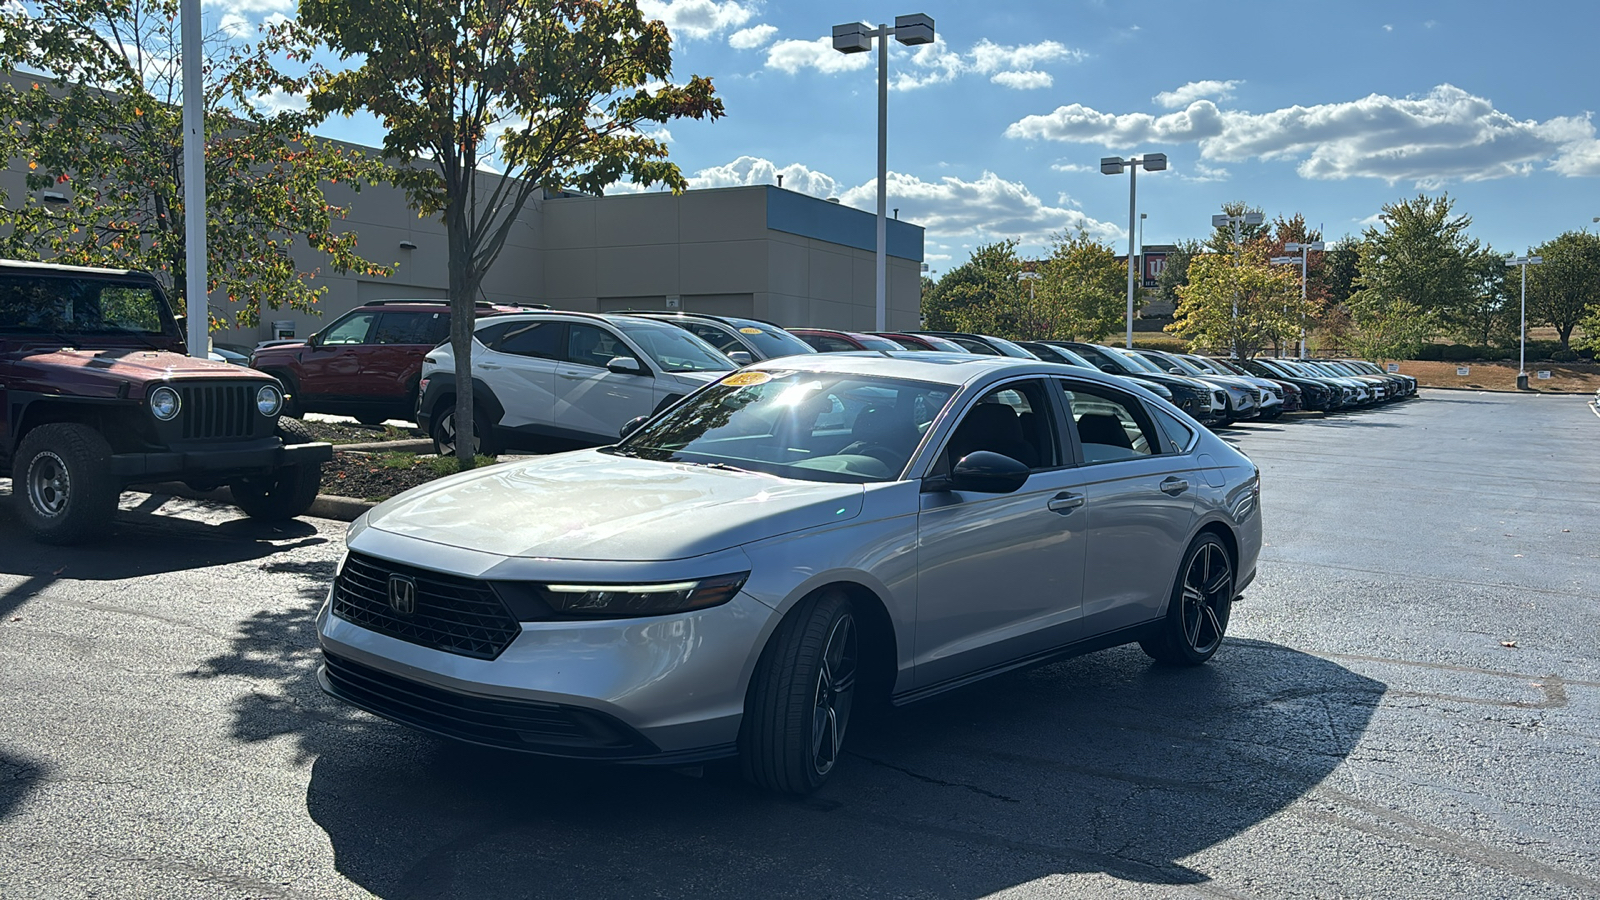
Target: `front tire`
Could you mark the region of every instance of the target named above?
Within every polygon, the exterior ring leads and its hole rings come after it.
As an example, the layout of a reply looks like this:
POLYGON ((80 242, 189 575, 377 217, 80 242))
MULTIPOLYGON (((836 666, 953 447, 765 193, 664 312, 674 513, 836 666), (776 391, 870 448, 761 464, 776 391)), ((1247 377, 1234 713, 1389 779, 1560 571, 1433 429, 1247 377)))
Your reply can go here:
POLYGON ((1189 666, 1200 665, 1212 657, 1220 646, 1226 631, 1235 584, 1232 560, 1226 547, 1216 533, 1206 532, 1196 537, 1186 552, 1170 599, 1167 615, 1150 635, 1140 639, 1139 644, 1147 655, 1164 664, 1189 666))
POLYGON ((820 787, 838 763, 855 698, 859 669, 859 632, 850 598, 841 591, 829 590, 810 597, 781 623, 759 662, 748 693, 740 741, 740 767, 745 779, 763 788, 784 794, 805 795, 820 787))
MULTIPOLYGON (((320 463, 283 466, 268 475, 238 481, 229 486, 235 505, 252 518, 265 521, 282 521, 303 515, 313 504, 319 492, 322 472, 320 463)), ((299 420, 280 418, 276 426, 276 433, 285 445, 310 443, 315 440, 308 428, 299 420)))
POLYGON ((57 423, 37 426, 23 438, 13 465, 13 491, 20 518, 39 542, 58 544, 80 543, 100 535, 110 524, 121 488, 110 473, 111 448, 99 432, 83 424, 57 423))

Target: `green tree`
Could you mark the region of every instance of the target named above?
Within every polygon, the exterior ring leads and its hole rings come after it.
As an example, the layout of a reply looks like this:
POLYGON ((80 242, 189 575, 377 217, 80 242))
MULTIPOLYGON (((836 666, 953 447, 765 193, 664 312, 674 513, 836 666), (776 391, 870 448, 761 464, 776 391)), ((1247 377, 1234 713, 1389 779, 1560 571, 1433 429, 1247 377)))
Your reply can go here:
MULTIPOLYGON (((682 118, 715 119, 724 114, 710 80, 696 76, 681 84, 672 83, 672 38, 663 22, 646 20, 634 0, 504 0, 445 4, 382 0, 301 0, 299 21, 276 29, 279 45, 301 55, 324 45, 350 65, 341 71, 312 70, 309 101, 314 110, 350 114, 365 108, 384 123, 383 156, 398 166, 396 178, 420 214, 441 217, 447 236, 449 293, 453 309, 451 335, 458 384, 470 384, 473 310, 483 279, 499 257, 526 203, 542 189, 567 189, 599 194, 626 175, 637 185, 664 184, 678 192, 688 184, 659 136, 640 128, 682 118)), ((472 395, 461 391, 454 412, 457 434, 472 434, 472 395)), ((464 469, 472 466, 472 441, 459 441, 457 454, 464 469)))
POLYGON ((938 330, 969 331, 1002 335, 1015 333, 1022 311, 1025 288, 1017 277, 1024 269, 1016 254, 1017 240, 1005 240, 976 247, 967 262, 950 269, 931 289, 924 292, 922 314, 927 328, 938 330))
POLYGON ((1025 313, 1014 336, 1025 340, 1074 338, 1089 341, 1100 341, 1124 324, 1126 311, 1126 263, 1118 261, 1112 248, 1093 239, 1081 230, 1075 235, 1059 235, 1054 238, 1051 254, 1037 267, 1040 278, 1032 283, 1032 291, 1022 298, 1025 313))
POLYGON ((1439 330, 1434 314, 1407 300, 1386 300, 1370 296, 1351 301, 1349 306, 1350 328, 1345 338, 1351 352, 1364 359, 1377 363, 1393 359, 1411 358, 1439 330))
POLYGON ((1359 250, 1357 295, 1366 295, 1361 301, 1368 309, 1400 310, 1399 300, 1428 313, 1435 324, 1443 325, 1471 302, 1474 294, 1474 280, 1467 261, 1479 250, 1477 242, 1466 235, 1471 217, 1453 214, 1453 202, 1446 194, 1434 199, 1421 194, 1416 199, 1399 201, 1382 207, 1379 225, 1366 229, 1359 250))
POLYGON ((1189 266, 1189 284, 1179 290, 1180 301, 1173 322, 1164 330, 1184 337, 1201 346, 1229 352, 1236 357, 1254 355, 1286 334, 1298 334, 1300 319, 1309 312, 1310 304, 1301 300, 1296 273, 1271 265, 1262 247, 1254 247, 1238 255, 1212 253, 1194 257, 1189 266))
POLYGON ((1192 259, 1204 252, 1204 247, 1198 240, 1180 240, 1167 255, 1157 279, 1157 291, 1161 299, 1176 306, 1180 299, 1179 289, 1187 285, 1189 269, 1192 259))
POLYGON ((1600 236, 1583 231, 1569 231, 1539 246, 1533 253, 1543 258, 1542 265, 1530 267, 1528 273, 1528 321, 1532 323, 1548 325, 1556 329, 1564 350, 1571 349, 1571 336, 1577 325, 1594 313, 1600 300, 1600 236))
POLYGON ((1517 337, 1520 315, 1519 285, 1511 282, 1519 275, 1505 265, 1506 257, 1486 245, 1468 256, 1467 267, 1471 279, 1472 291, 1468 301, 1456 309, 1444 325, 1459 343, 1486 346, 1492 344, 1514 343, 1517 337))
MULTIPOLYGON (((177 0, 36 0, 36 16, 14 7, 0 14, 0 70, 53 73, 15 87, 0 84, 0 163, 24 170, 29 192, 50 188, 67 196, 66 203, 48 203, 34 193, 0 203, 0 256, 148 270, 158 275, 180 305, 185 301, 185 222, 177 0)), ((258 321, 261 309, 285 306, 311 312, 326 288, 311 283, 318 272, 297 267, 292 253, 301 244, 320 251, 331 270, 382 276, 390 271, 359 256, 354 232, 337 230, 346 210, 328 203, 324 186, 338 182, 354 190, 385 178, 383 163, 308 134, 322 117, 293 109, 268 112, 256 101, 278 80, 260 46, 209 43, 204 88, 209 292, 227 294, 230 306, 210 309, 214 328, 230 319, 245 327, 258 321)))
POLYGON ((1313 280, 1329 307, 1344 304, 1357 288, 1356 283, 1359 276, 1359 268, 1361 241, 1347 234, 1339 240, 1330 244, 1323 255, 1323 263, 1313 275, 1313 280))

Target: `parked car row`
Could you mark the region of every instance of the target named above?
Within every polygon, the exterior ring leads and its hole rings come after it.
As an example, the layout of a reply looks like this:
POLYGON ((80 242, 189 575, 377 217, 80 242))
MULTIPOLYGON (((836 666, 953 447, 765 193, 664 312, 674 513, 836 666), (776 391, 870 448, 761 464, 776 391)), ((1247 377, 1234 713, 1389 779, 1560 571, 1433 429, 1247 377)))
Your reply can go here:
MULTIPOLYGON (((614 440, 622 423, 655 412, 732 369, 762 360, 815 353, 882 351, 940 352, 1044 360, 1127 378, 1209 426, 1270 419, 1299 409, 1328 412, 1414 395, 1415 379, 1380 371, 1369 363, 1331 360, 1227 359, 1054 340, 1015 342, 989 335, 939 331, 867 332, 817 328, 785 328, 757 319, 696 313, 630 310, 595 314, 485 303, 477 304, 473 371, 474 443, 482 453, 514 448, 604 444, 614 440)), ((278 341, 256 348, 249 364, 278 378, 287 388, 286 413, 321 412, 349 414, 368 424, 392 418, 415 419, 443 453, 455 451, 455 360, 448 345, 449 305, 440 300, 380 300, 351 311, 303 341, 278 341)))

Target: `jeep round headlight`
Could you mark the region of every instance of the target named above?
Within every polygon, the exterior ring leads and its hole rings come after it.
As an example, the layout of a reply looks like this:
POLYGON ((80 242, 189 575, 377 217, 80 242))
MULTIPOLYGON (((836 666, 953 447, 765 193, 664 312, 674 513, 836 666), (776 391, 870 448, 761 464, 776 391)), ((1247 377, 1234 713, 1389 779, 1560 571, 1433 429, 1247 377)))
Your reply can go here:
POLYGON ((161 421, 169 421, 173 419, 179 414, 181 407, 181 401, 177 392, 169 387, 163 386, 155 389, 149 396, 149 403, 152 414, 161 421))
POLYGON ((282 407, 283 395, 274 385, 263 385, 258 391, 256 398, 257 410, 263 415, 269 417, 277 415, 282 407))

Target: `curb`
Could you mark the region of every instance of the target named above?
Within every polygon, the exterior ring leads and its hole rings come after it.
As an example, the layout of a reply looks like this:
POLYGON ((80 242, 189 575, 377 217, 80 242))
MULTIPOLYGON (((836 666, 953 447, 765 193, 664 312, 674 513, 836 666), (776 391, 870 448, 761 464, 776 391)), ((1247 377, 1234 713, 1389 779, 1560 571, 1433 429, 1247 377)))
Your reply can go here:
MULTIPOLYGON (((347 522, 353 521, 377 504, 376 502, 333 495, 319 494, 304 515, 347 522)), ((139 486, 153 493, 164 494, 188 499, 218 502, 232 505, 232 498, 227 490, 196 491, 181 483, 173 481, 139 486)))
POLYGON ((334 452, 343 451, 374 452, 384 451, 403 452, 426 452, 431 453, 433 449, 433 442, 428 439, 409 439, 404 440, 369 442, 342 444, 333 444, 334 452))

